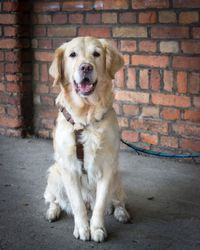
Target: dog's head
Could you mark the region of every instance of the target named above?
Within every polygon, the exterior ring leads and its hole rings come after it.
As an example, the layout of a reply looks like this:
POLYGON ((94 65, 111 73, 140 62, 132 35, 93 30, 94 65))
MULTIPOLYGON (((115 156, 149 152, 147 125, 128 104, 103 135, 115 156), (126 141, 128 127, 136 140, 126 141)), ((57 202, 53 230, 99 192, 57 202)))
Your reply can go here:
POLYGON ((52 63, 49 71, 50 75, 54 78, 54 85, 59 84, 65 85, 70 84, 75 89, 76 93, 83 97, 91 95, 95 90, 97 85, 105 81, 112 80, 116 72, 123 66, 124 62, 122 55, 105 40, 103 39, 98 39, 90 37, 78 37, 80 38, 75 38, 69 42, 65 43, 57 49, 55 53, 55 57, 52 63))

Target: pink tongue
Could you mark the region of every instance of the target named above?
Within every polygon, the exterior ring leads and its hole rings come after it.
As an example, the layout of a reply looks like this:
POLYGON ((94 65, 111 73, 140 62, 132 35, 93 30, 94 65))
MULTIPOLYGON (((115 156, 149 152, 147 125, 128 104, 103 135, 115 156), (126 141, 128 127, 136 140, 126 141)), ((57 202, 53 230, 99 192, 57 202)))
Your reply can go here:
POLYGON ((81 84, 79 88, 81 92, 89 92, 92 88, 92 84, 90 85, 85 84, 81 84))

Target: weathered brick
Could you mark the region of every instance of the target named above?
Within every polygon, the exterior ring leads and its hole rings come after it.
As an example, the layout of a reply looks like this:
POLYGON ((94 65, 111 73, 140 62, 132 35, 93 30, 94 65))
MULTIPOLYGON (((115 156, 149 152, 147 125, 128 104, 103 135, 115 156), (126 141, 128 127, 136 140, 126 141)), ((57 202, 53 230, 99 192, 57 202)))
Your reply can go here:
POLYGON ((120 13, 119 18, 120 23, 128 23, 126 24, 136 23, 136 13, 132 12, 126 12, 124 13, 120 13))
POLYGON ((36 37, 45 37, 46 35, 46 27, 44 26, 34 26, 33 31, 33 36, 36 37))
POLYGON ((164 108, 161 112, 161 118, 165 119, 166 120, 176 120, 180 119, 180 111, 179 109, 169 108, 164 108))
POLYGON ((35 60, 40 61, 48 62, 52 62, 53 58, 53 52, 48 52, 36 51, 34 54, 34 56, 35 60))
POLYGON ((114 13, 111 12, 107 13, 102 13, 102 23, 109 24, 113 24, 117 23, 117 13, 114 13))
POLYGON ((181 56, 177 56, 173 58, 172 66, 175 68, 182 69, 194 69, 198 70, 200 65, 200 57, 191 57, 181 56))
POLYGON ((139 9, 154 8, 168 8, 169 6, 169 1, 167 0, 158 1, 156 0, 148 0, 150 1, 142 0, 132 0, 132 8, 135 9, 139 9))
POLYGON ((110 28, 106 27, 95 27, 95 29, 91 27, 80 27, 79 32, 79 36, 92 36, 100 38, 107 38, 111 37, 111 32, 110 28))
POLYGON ((14 14, 0 14, 0 24, 16 24, 17 20, 17 16, 14 14))
POLYGON ((132 64, 135 65, 143 65, 151 67, 159 67, 164 68, 162 67, 167 67, 169 63, 169 58, 166 56, 157 56, 141 55, 133 55, 132 58, 132 64))
POLYGON ((50 39, 46 40, 48 39, 39 39, 38 38, 37 43, 38 48, 49 49, 53 48, 52 47, 52 43, 50 39))
POLYGON ((200 75, 199 73, 191 72, 193 73, 189 73, 189 82, 188 86, 189 88, 189 92, 193 94, 197 94, 200 93, 200 75))
POLYGON ((194 96, 193 99, 193 104, 195 107, 200 108, 200 97, 198 96, 194 96))
POLYGON ((182 71, 181 72, 177 72, 177 90, 179 93, 183 93, 182 94, 187 92, 187 73, 182 71))
POLYGON ((96 13, 95 14, 87 13, 86 16, 85 22, 89 24, 99 24, 101 20, 101 15, 96 13))
POLYGON ((152 93, 152 103, 158 105, 170 106, 181 107, 190 107, 191 104, 190 99, 188 96, 180 96, 169 94, 156 93, 152 93))
POLYGON ((119 38, 126 37, 134 37, 132 38, 137 37, 147 37, 147 28, 145 27, 140 26, 136 27, 129 27, 125 26, 123 27, 114 27, 113 30, 113 36, 116 37, 121 37, 119 38))
POLYGON ((37 2, 33 4, 33 11, 36 12, 56 12, 60 10, 60 3, 58 2, 37 2))
POLYGON ((48 27, 47 32, 48 36, 53 37, 74 37, 76 34, 76 28, 74 27, 68 27, 70 26, 66 27, 65 26, 61 27, 62 26, 55 27, 51 26, 53 27, 48 27))
POLYGON ((49 86, 44 84, 39 84, 36 86, 35 93, 38 94, 48 94, 49 90, 49 86))
POLYGON ((123 130, 121 135, 123 140, 130 142, 137 142, 139 137, 138 133, 131 130, 123 130))
POLYGON ((128 105, 123 105, 123 110, 124 114, 130 116, 134 116, 138 115, 139 111, 139 107, 135 105, 130 105, 126 104, 128 105))
POLYGON ((181 44, 181 48, 184 53, 195 54, 200 54, 200 42, 196 41, 183 41, 181 44))
POLYGON ((128 101, 134 103, 148 103, 149 101, 149 95, 148 93, 136 92, 121 90, 122 91, 117 90, 116 93, 116 100, 123 101, 128 101))
POLYGON ((41 102, 43 105, 54 106, 55 100, 55 98, 51 96, 46 95, 42 95, 41 98, 41 102))
POLYGON ((42 64, 41 67, 41 81, 43 82, 48 81, 48 68, 47 64, 42 64))
POLYGON ((166 39, 173 38, 188 38, 189 34, 189 32, 188 27, 184 27, 176 26, 170 27, 166 26, 164 27, 152 27, 151 32, 152 39, 153 38, 168 38, 166 39))
POLYGON ((180 123, 182 124, 174 124, 172 125, 172 129, 176 134, 183 135, 195 136, 199 136, 200 132, 200 126, 191 124, 186 124, 180 123))
POLYGON ((189 151, 196 152, 200 152, 200 140, 190 139, 181 139, 180 142, 180 146, 181 148, 186 150, 189 151))
POLYGON ((171 10, 172 11, 160 11, 159 14, 159 22, 162 23, 176 23, 176 14, 175 12, 171 10))
POLYGON ((168 136, 161 136, 161 138, 160 142, 161 146, 172 148, 177 148, 178 146, 178 139, 176 137, 168 136))
POLYGON ((150 70, 150 87, 152 90, 157 91, 160 89, 160 82, 161 81, 160 77, 161 79, 160 74, 160 70, 155 69, 151 69, 153 70, 150 70))
POLYGON ((145 107, 143 107, 142 110, 142 116, 145 117, 149 117, 158 118, 159 116, 159 107, 149 106, 145 107))
POLYGON ((143 12, 139 13, 139 23, 144 24, 152 23, 156 23, 157 19, 157 13, 153 11, 149 11, 151 12, 143 12))
POLYGON ((17 40, 13 39, 3 39, 1 40, 0 41, 0 47, 3 48, 8 49, 12 48, 16 48, 19 47, 19 44, 17 40))
POLYGON ((178 8, 200 8, 200 4, 199 0, 186 0, 182 1, 178 0, 173 0, 173 7, 178 8))
POLYGON ((146 132, 149 131, 154 132, 152 133, 168 134, 168 123, 166 122, 153 119, 149 118, 150 119, 135 119, 131 121, 131 128, 134 129, 146 132))
POLYGON ((21 89, 19 84, 15 83, 7 83, 6 86, 6 91, 10 92, 11 93, 20 93, 20 91, 21 89))
POLYGON ((60 14, 62 13, 57 14, 57 13, 53 15, 53 24, 67 24, 67 21, 68 19, 66 14, 60 14))
POLYGON ((128 0, 111 0, 107 1, 97 0, 95 2, 95 9, 101 9, 108 10, 115 9, 113 10, 123 9, 127 9, 128 7, 128 0))
POLYGON ((173 88, 173 71, 165 70, 164 73, 163 82, 164 80, 164 90, 171 92, 173 88))
POLYGON ((8 26, 4 26, 4 36, 7 37, 14 37, 18 34, 19 36, 19 33, 17 32, 19 32, 17 27, 8 26))
POLYGON ((150 41, 144 40, 146 41, 140 41, 139 44, 139 49, 140 51, 151 52, 156 52, 156 42, 154 41, 150 41))
POLYGON ((132 40, 122 40, 121 43, 121 51, 130 52, 135 52, 136 50, 136 41, 132 40))
POLYGON ((186 110, 184 112, 183 118, 186 120, 194 121, 195 122, 200 121, 200 111, 186 110))
POLYGON ((87 0, 85 1, 65 1, 62 6, 62 10, 65 11, 85 11, 92 10, 93 6, 93 5, 92 1, 87 1, 87 0))
POLYGON ((123 117, 117 117, 119 126, 120 128, 124 128, 128 127, 128 119, 123 117))
POLYGON ((145 133, 140 133, 140 135, 141 141, 147 143, 151 145, 157 145, 158 143, 158 136, 156 135, 145 133))
POLYGON ((73 14, 69 14, 69 23, 74 24, 78 24, 83 23, 83 14, 75 13, 73 14))
POLYGON ((45 14, 40 15, 42 14, 35 14, 34 16, 33 14, 32 21, 34 24, 51 24, 51 15, 45 14))
POLYGON ((133 68, 128 68, 128 77, 126 85, 127 85, 127 88, 131 89, 135 89, 136 87, 136 70, 133 68))
POLYGON ((148 89, 149 85, 149 73, 147 69, 141 69, 139 73, 139 83, 141 88, 144 89, 148 89))
POLYGON ((161 41, 160 44, 160 51, 163 53, 178 53, 179 51, 179 49, 178 42, 174 41, 161 41))
POLYGON ((116 73, 115 79, 116 79, 115 83, 118 88, 123 88, 125 86, 124 75, 124 70, 122 69, 116 73))
POLYGON ((2 126, 12 128, 18 128, 22 126, 22 121, 20 119, 14 118, 0 117, 0 126, 2 126))
POLYGON ((196 23, 199 21, 199 13, 196 11, 192 11, 188 12, 181 12, 179 16, 179 21, 181 24, 185 24, 196 23))
POLYGON ((200 27, 196 27, 192 28, 192 37, 198 39, 200 39, 200 27))

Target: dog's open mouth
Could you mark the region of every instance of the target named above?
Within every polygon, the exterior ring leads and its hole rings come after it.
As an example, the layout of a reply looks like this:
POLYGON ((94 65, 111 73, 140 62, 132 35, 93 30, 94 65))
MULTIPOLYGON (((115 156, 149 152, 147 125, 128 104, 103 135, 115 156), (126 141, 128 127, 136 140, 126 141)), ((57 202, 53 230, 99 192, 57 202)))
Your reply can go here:
POLYGON ((83 95, 83 96, 87 96, 91 94, 94 90, 96 86, 97 82, 97 79, 95 82, 91 82, 89 78, 85 77, 80 83, 77 83, 74 79, 75 88, 77 93, 83 95))

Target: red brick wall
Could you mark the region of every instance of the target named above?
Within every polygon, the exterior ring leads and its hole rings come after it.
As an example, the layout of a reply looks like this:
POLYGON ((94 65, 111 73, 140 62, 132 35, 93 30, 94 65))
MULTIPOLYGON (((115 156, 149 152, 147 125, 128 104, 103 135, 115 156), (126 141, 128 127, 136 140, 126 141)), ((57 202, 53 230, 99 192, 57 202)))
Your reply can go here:
POLYGON ((0 33, 4 39, 0 41, 0 62, 1 66, 0 101, 1 105, 0 134, 19 134, 33 125, 35 134, 47 138, 51 137, 57 111, 54 101, 59 89, 52 89, 52 81, 48 74, 48 69, 53 57, 53 51, 62 43, 74 37, 89 35, 112 39, 123 54, 126 64, 124 68, 117 74, 116 87, 116 97, 115 108, 118 115, 122 138, 142 147, 163 150, 194 152, 200 152, 200 75, 199 71, 200 65, 200 0, 165 0, 161 1, 153 0, 148 1, 140 0, 101 0, 93 1, 36 1, 30 6, 4 2, 0 6, 1 10, 0 19, 0 33), (26 107, 32 103, 33 110, 30 106, 30 117, 26 107), (12 59, 13 53, 16 57, 20 53, 20 60, 12 59), (17 26, 15 16, 18 16, 17 20, 22 23, 17 26), (20 101, 21 96, 25 96, 21 106, 20 101), (24 16, 28 16, 26 22, 22 21, 24 16), (18 77, 18 73, 24 76, 22 80, 18 77), (20 114, 20 105, 24 111, 20 114))

